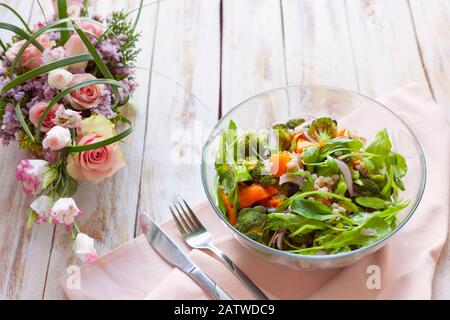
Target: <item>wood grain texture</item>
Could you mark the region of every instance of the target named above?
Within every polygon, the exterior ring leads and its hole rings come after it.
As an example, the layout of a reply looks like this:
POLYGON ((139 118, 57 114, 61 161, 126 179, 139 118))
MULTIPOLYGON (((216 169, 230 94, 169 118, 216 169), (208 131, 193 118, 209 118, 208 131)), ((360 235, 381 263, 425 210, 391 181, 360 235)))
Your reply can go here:
MULTIPOLYGON (((147 114, 147 107, 148 87, 153 46, 152 46, 156 21, 157 5, 143 8, 142 15, 137 28, 143 32, 139 45, 142 49, 137 61, 136 78, 139 86, 133 97, 132 106, 127 112, 133 123, 134 131, 121 146, 127 162, 127 166, 119 171, 115 176, 98 185, 87 183, 82 183, 75 197, 76 202, 85 214, 79 221, 78 225, 82 231, 95 239, 97 251, 101 255, 134 237, 136 210, 138 203, 139 181, 143 151, 143 138, 145 134, 145 121, 147 114)), ((44 298, 49 299, 62 298, 62 293, 58 284, 59 279, 66 274, 66 269, 70 265, 79 263, 73 253, 72 249, 72 239, 63 226, 57 226, 54 237, 44 298)), ((115 0, 117 1, 108 1, 108 6, 102 5, 102 1, 96 2, 92 10, 97 13, 105 15, 114 10, 123 9, 127 12, 136 8, 139 4, 139 0, 125 1, 115 0)))
POLYGON ((406 0, 363 0, 359 1, 345 0, 347 12, 354 57, 360 92, 375 97, 385 92, 410 83, 415 82, 428 86, 422 65, 411 18, 406 0))
MULTIPOLYGON (((450 42, 450 5, 447 0, 168 0, 158 2, 147 0, 156 3, 144 8, 138 28, 144 31, 136 76, 140 86, 133 99, 135 108, 128 112, 135 123, 135 130, 123 147, 129 165, 114 177, 99 185, 82 184, 75 200, 86 213, 79 223, 82 230, 95 238, 99 253, 103 254, 134 236, 136 232, 136 213, 147 211, 160 221, 170 218, 167 206, 180 195, 193 204, 205 199, 200 177, 200 156, 202 144, 219 115, 245 99, 266 90, 286 85, 317 84, 343 87, 373 96, 413 81, 429 86, 438 101, 450 110, 450 42)), ((0 215, 0 299, 56 299, 62 297, 57 283, 70 264, 78 263, 71 250, 72 242, 64 228, 45 225, 34 226, 32 232, 25 230, 26 211, 32 199, 25 196, 15 179, 14 170, 24 153, 13 146, 8 148, 0 147, 0 175, 4 192, 0 192, 0 206, 4 209, 0 215)), ((450 253, 448 244, 440 260, 433 287, 433 298, 450 300, 450 253)), ((29 20, 36 23, 44 18, 35 0, 6 0, 29 20)), ((92 1, 96 13, 107 14, 116 8, 128 10, 137 7, 139 0, 92 1)), ((0 8, 0 21, 15 22, 15 17, 0 8)), ((40 0, 48 18, 53 12, 50 0, 40 0)), ((0 32, 1 39, 8 39, 10 33, 0 32)))
MULTIPOLYGON (((450 117, 450 14, 450 3, 447 1, 434 1, 410 0, 410 6, 416 30, 423 61, 435 98, 441 105, 445 107, 450 117)), ((450 299, 450 238, 449 238, 439 260, 433 284, 433 299, 450 299)))
POLYGON ((167 206, 179 196, 194 204, 205 199, 200 177, 200 161, 202 142, 216 121, 218 116, 220 55, 220 1, 186 0, 160 2, 151 85, 147 129, 140 194, 139 212, 146 211, 159 221, 168 219, 170 214, 167 206))
MULTIPOLYGON (((2 191, 0 195, 0 206, 2 210, 0 218, 0 299, 40 299, 43 293, 50 250, 52 244, 53 226, 49 225, 38 226, 31 231, 26 229, 27 210, 31 200, 23 193, 21 185, 17 183, 15 176, 15 169, 20 160, 27 155, 14 144, 8 147, 0 146, 0 177, 2 177, 2 191)), ((28 1, 4 1, 14 7, 28 22, 33 5, 28 1)), ((18 19, 5 9, 0 8, 1 22, 18 23, 18 19)), ((12 34, 8 32, 1 32, 1 38, 8 41, 12 34)))
POLYGON ((282 2, 286 55, 287 77, 289 85, 308 84, 335 86, 352 90, 357 90, 357 83, 347 22, 346 11, 343 0, 307 0, 303 1, 291 0, 283 0, 282 2))
POLYGON ((222 110, 223 114, 238 103, 260 92, 286 85, 286 78, 284 54, 283 27, 281 13, 281 3, 276 0, 226 0, 221 3, 223 7, 222 46, 222 110))

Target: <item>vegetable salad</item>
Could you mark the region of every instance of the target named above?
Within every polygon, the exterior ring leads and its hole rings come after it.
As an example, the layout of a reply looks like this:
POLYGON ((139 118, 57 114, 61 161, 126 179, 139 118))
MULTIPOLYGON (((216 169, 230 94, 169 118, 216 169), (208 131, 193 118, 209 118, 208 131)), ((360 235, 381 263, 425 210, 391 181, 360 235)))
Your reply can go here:
POLYGON ((371 244, 385 237, 396 228, 396 215, 409 205, 409 201, 399 199, 399 192, 405 189, 402 180, 407 171, 407 165, 403 156, 392 150, 392 145, 386 129, 379 131, 370 143, 347 128, 339 128, 336 121, 328 117, 305 119, 292 119, 285 123, 277 124, 261 133, 249 131, 238 135, 236 124, 231 120, 228 129, 222 134, 220 147, 215 164, 217 175, 216 185, 218 206, 227 220, 240 232, 255 241, 276 249, 304 255, 328 255, 348 252, 371 244))

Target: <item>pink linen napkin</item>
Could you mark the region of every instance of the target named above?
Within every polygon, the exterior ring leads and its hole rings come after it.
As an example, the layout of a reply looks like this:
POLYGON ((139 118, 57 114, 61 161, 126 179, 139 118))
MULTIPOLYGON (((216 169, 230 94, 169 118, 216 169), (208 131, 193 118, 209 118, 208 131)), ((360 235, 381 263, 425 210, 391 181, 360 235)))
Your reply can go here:
MULTIPOLYGON (((270 263, 263 258, 239 244, 220 222, 206 202, 196 210, 205 226, 214 234, 217 246, 221 249, 272 299, 430 299, 435 266, 448 234, 450 158, 450 128, 445 111, 436 104, 424 88, 413 84, 385 95, 379 99, 404 119, 417 135, 424 150, 427 163, 427 186, 421 203, 414 215, 401 231, 394 235, 384 248, 346 268, 318 271, 300 271, 270 263), (372 265, 380 266, 381 275, 381 289, 368 289, 368 267, 372 265), (439 133, 431 135, 438 127, 439 133)), ((100 258, 95 263, 81 267, 81 289, 69 289, 64 278, 60 282, 68 299, 209 299, 209 295, 187 276, 161 259, 141 235, 100 258)), ((202 251, 190 250, 181 240, 174 224, 172 220, 162 226, 204 271, 235 299, 252 299, 253 297, 223 264, 202 251)))

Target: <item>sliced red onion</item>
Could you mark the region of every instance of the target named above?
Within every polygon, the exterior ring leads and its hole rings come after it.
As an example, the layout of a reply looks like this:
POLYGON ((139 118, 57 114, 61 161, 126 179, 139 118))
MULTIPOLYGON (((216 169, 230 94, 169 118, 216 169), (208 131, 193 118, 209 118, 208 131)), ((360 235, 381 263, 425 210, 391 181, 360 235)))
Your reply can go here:
POLYGON ((282 243, 284 235, 286 230, 282 229, 284 230, 280 230, 277 235, 276 244, 279 250, 282 250, 282 243))
POLYGON ((336 160, 337 164, 344 177, 350 196, 354 197, 353 186, 353 181, 351 172, 347 164, 341 160, 337 159, 336 160))
POLYGON ((305 179, 302 177, 294 174, 286 173, 280 177, 279 184, 280 185, 287 183, 292 183, 297 185, 300 187, 302 187, 305 182, 305 179))

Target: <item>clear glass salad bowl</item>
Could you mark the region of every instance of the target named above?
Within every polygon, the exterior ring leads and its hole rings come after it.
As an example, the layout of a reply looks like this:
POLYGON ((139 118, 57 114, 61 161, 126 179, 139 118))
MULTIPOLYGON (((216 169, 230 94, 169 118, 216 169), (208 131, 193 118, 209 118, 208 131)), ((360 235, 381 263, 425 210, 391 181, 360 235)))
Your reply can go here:
POLYGON ((426 166, 422 149, 413 132, 402 119, 387 107, 372 99, 357 93, 341 89, 319 86, 293 86, 280 88, 264 92, 246 100, 229 111, 217 124, 213 130, 203 148, 201 172, 203 185, 208 198, 216 214, 230 231, 242 244, 266 257, 268 262, 283 264, 292 268, 305 269, 321 269, 342 267, 350 264, 376 251, 385 245, 392 236, 404 226, 414 213, 422 197, 426 180, 426 166), (217 205, 216 192, 216 174, 214 166, 214 161, 220 145, 221 132, 227 129, 230 119, 235 122, 239 130, 253 130, 257 132, 261 130, 266 130, 275 124, 284 122, 290 119, 307 116, 330 116, 338 121, 339 127, 357 131, 359 135, 365 137, 371 141, 379 130, 386 128, 392 141, 393 150, 403 155, 407 161, 408 171, 403 181, 406 189, 400 196, 411 201, 410 205, 397 215, 397 228, 387 236, 369 246, 345 253, 330 255, 301 255, 277 250, 254 241, 237 231, 225 218, 217 205))

